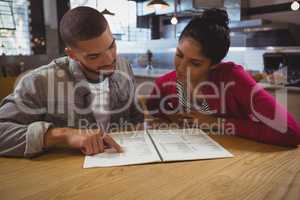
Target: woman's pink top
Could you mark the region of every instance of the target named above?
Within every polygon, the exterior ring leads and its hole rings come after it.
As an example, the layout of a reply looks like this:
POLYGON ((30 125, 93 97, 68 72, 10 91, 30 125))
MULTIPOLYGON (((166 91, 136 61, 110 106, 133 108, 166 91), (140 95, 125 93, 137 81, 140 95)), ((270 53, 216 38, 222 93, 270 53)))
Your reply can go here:
MULTIPOLYGON (((286 146, 297 146, 300 142, 300 126, 288 111, 276 101, 275 98, 257 84, 248 73, 244 71, 243 67, 230 62, 225 62, 220 64, 210 72, 208 82, 201 87, 201 92, 205 97, 211 111, 213 111, 215 116, 225 118, 225 129, 233 126, 235 135, 255 140, 261 142, 277 145, 286 146)), ((176 88, 176 72, 174 71, 159 78, 155 81, 157 88, 152 91, 151 96, 147 98, 146 105, 150 111, 159 110, 154 116, 164 117, 165 115, 160 107, 161 101, 165 108, 170 110, 178 108, 178 100, 176 88)))

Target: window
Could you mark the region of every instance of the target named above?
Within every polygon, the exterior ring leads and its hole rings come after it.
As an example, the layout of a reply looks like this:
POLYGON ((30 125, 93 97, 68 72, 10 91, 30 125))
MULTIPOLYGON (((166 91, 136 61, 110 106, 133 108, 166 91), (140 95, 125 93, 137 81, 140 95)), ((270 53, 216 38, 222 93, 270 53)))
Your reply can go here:
POLYGON ((31 54, 30 38, 29 23, 29 10, 28 8, 29 4, 27 0, 0 0, 0 55, 27 55, 31 54))
POLYGON ((12 5, 13 2, 11 1, 0 1, 0 29, 16 30, 15 29, 15 22, 13 14, 12 5))
POLYGON ((70 0, 71 8, 74 8, 78 6, 89 6, 95 8, 101 12, 106 9, 115 14, 116 15, 105 15, 106 18, 110 26, 112 32, 115 38, 119 40, 132 41, 150 40, 151 36, 150 29, 140 28, 136 28, 136 2, 132 1, 124 0, 113 0, 113 4, 111 0, 70 0))

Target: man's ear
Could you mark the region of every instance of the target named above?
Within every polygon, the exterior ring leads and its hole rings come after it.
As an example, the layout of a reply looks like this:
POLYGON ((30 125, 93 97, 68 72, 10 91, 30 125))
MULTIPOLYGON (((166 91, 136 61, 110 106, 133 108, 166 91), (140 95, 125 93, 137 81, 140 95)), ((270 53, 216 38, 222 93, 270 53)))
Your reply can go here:
POLYGON ((66 47, 64 50, 64 51, 71 59, 76 60, 77 60, 76 54, 75 53, 70 47, 66 47))

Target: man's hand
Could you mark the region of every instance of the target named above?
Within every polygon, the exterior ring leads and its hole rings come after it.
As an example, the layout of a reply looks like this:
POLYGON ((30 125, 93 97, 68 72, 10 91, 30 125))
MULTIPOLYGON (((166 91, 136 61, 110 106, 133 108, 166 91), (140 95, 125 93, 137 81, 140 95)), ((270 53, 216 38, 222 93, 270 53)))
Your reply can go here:
POLYGON ((55 144, 62 143, 66 144, 72 148, 80 149, 84 154, 88 155, 92 155, 104 152, 104 149, 108 147, 113 148, 118 152, 122 152, 121 146, 116 142, 107 134, 102 133, 99 129, 89 129, 85 130, 81 129, 63 128, 53 128, 48 131, 45 136, 44 145, 45 148, 52 146, 55 144))

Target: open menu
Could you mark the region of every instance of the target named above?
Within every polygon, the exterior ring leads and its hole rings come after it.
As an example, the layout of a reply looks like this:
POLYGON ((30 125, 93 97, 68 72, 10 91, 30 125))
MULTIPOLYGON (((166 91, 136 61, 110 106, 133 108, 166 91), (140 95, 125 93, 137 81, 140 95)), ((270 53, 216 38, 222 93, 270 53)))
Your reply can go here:
POLYGON ((162 162, 181 161, 190 160, 209 159, 233 157, 233 155, 213 140, 205 133, 199 129, 170 129, 168 130, 150 130, 127 132, 111 133, 110 135, 122 146, 123 152, 121 153, 117 153, 112 149, 108 149, 103 153, 91 156, 87 156, 86 155, 83 168, 101 167, 105 167, 140 164, 162 162))

